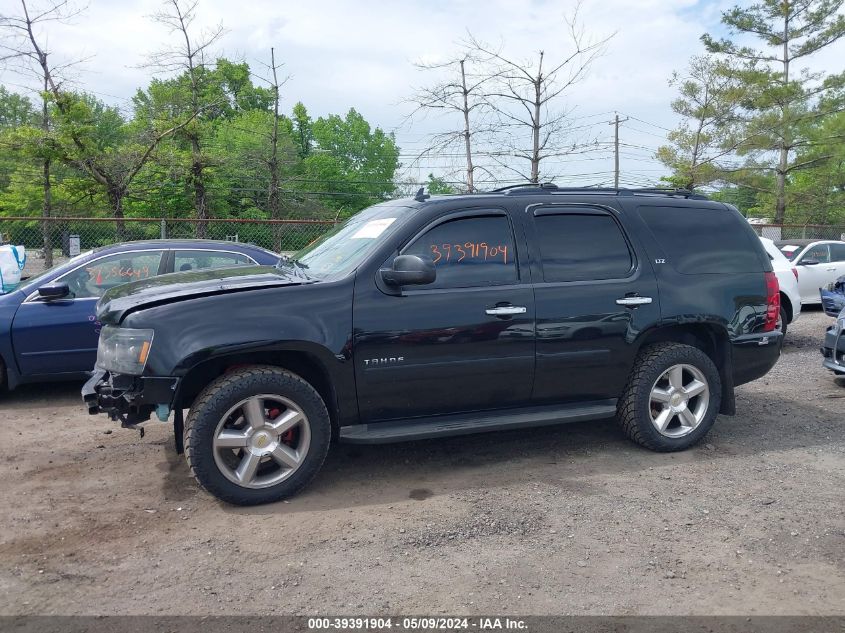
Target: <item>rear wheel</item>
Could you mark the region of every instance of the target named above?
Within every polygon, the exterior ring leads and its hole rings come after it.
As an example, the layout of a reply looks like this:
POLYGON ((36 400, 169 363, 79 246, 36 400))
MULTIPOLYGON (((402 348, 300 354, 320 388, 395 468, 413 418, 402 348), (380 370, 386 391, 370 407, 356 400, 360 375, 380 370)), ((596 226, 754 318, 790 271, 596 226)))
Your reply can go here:
POLYGON ((202 486, 221 500, 238 505, 251 505, 281 500, 296 493, 314 477, 325 459, 331 438, 331 425, 325 404, 314 388, 297 375, 276 367, 256 366, 241 369, 225 375, 212 382, 198 397, 190 411, 185 426, 185 454, 193 474, 202 486))
POLYGON ((777 327, 781 332, 784 338, 786 336, 788 324, 788 315, 784 307, 781 305, 780 309, 777 327))
POLYGON ((628 437, 644 447, 658 451, 676 451, 688 448, 705 436, 715 421, 721 403, 721 385, 717 369, 709 357, 699 349, 678 343, 661 343, 647 347, 639 354, 624 394, 617 407, 617 416, 628 437))

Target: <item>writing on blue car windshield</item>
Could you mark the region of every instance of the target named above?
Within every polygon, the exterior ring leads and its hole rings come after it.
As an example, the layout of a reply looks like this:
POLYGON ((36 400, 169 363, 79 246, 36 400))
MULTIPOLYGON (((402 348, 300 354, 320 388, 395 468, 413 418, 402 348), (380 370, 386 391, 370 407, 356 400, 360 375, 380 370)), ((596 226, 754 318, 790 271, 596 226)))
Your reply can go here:
POLYGON ((93 251, 88 250, 72 258, 65 262, 57 264, 50 268, 33 277, 23 278, 18 288, 25 291, 29 288, 34 289, 44 280, 60 272, 73 269, 77 264, 91 255, 93 251))
POLYGON ((384 238, 396 221, 395 208, 381 207, 377 205, 361 212, 303 249, 290 258, 294 264, 304 269, 307 276, 322 279, 340 276, 356 268, 379 242, 384 238))

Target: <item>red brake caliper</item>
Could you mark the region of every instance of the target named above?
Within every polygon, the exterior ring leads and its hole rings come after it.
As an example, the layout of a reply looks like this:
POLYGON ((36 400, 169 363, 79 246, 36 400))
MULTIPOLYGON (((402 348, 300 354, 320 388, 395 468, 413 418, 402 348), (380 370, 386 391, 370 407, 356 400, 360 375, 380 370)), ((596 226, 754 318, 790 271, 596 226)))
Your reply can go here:
MULTIPOLYGON (((290 429, 282 434, 280 440, 284 443, 291 446, 294 439, 294 429, 290 429)), ((271 420, 276 418, 281 414, 281 410, 277 408, 273 408, 268 411, 268 415, 271 420)))

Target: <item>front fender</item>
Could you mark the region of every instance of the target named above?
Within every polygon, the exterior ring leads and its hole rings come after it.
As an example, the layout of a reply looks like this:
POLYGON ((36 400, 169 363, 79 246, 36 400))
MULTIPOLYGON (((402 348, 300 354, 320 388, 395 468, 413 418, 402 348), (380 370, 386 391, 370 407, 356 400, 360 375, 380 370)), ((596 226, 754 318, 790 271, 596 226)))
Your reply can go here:
POLYGON ((328 376, 340 407, 351 412, 355 397, 352 357, 352 285, 334 283, 263 289, 252 291, 193 298, 139 310, 128 315, 120 325, 135 328, 151 328, 155 332, 145 375, 184 377, 195 367, 216 358, 232 358, 234 363, 250 362, 251 357, 258 362, 267 362, 268 353, 302 352, 319 361, 328 376))

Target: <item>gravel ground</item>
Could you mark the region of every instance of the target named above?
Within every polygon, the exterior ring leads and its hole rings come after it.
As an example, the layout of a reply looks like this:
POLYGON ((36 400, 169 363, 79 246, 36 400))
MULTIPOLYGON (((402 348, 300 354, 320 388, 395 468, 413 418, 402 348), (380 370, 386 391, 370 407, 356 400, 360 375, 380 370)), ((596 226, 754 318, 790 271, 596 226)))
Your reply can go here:
POLYGON ((0 487, 0 614, 377 614, 845 614, 845 443, 843 439, 845 388, 821 367, 817 347, 829 318, 811 310, 791 328, 781 361, 767 377, 738 389, 737 417, 721 417, 704 444, 681 454, 657 455, 628 443, 611 420, 391 446, 335 446, 323 471, 306 491, 292 501, 250 509, 224 506, 197 489, 164 424, 151 427, 144 438, 83 412, 76 385, 28 387, 2 397, 0 487))

